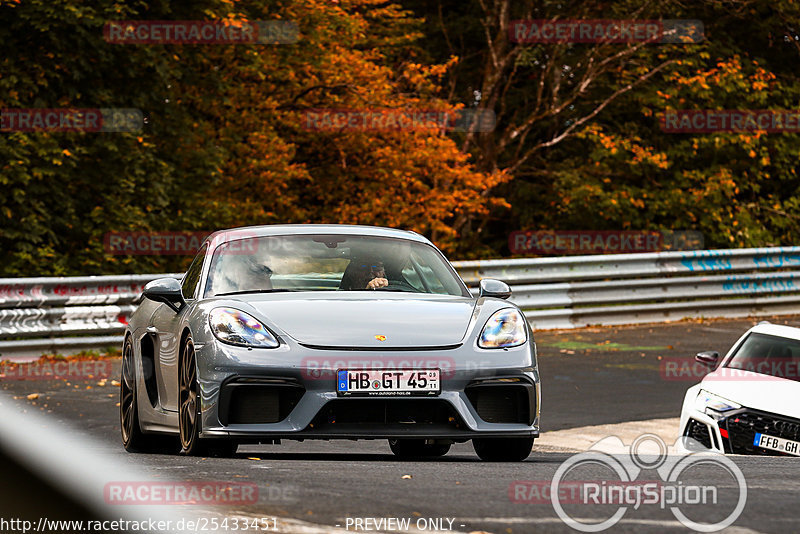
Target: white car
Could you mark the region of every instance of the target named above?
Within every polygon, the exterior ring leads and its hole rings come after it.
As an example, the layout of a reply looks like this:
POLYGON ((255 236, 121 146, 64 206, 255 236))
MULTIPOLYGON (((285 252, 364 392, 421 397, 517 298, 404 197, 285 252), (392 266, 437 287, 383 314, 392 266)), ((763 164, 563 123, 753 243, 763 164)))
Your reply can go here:
POLYGON ((713 370, 698 384, 688 389, 684 400, 680 423, 681 435, 692 439, 684 441, 688 450, 699 446, 724 453, 767 455, 787 455, 800 456, 800 354, 800 328, 776 325, 762 322, 745 333, 721 360, 718 352, 700 352, 695 359, 713 370))

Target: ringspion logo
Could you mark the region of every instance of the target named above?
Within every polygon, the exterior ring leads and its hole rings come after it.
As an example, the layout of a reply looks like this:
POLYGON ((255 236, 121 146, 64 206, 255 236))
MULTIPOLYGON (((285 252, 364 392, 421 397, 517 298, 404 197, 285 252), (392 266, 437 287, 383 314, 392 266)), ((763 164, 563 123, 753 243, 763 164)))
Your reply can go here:
MULTIPOLYGON (((569 527, 582 532, 600 532, 613 527, 627 514, 631 514, 644 506, 666 509, 685 527, 700 532, 715 532, 733 524, 743 512, 747 499, 747 484, 741 469, 730 459, 721 454, 710 452, 682 454, 670 452, 665 442, 655 434, 645 434, 636 438, 628 449, 617 436, 610 436, 594 444, 588 451, 571 456, 558 467, 550 483, 548 494, 556 514, 569 527), (655 472, 661 480, 643 480, 641 474, 655 472)), ((512 502, 538 502, 542 495, 531 490, 541 489, 518 480, 508 489, 512 502)), ((688 451, 695 442, 689 438, 679 438, 675 450, 681 445, 688 451)))

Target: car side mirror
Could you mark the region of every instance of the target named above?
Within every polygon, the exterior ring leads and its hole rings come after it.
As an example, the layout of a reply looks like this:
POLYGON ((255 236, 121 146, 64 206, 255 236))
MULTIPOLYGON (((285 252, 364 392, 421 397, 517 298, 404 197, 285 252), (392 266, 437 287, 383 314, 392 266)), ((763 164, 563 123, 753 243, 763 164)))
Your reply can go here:
POLYGON ((696 361, 705 365, 712 369, 713 369, 717 366, 719 359, 720 354, 716 351, 704 351, 696 354, 695 359, 696 361))
POLYGON ((180 282, 174 278, 162 278, 151 281, 147 284, 143 291, 143 297, 158 302, 165 303, 177 313, 182 309, 185 303, 180 282))
POLYGON ((479 297, 493 297, 503 299, 507 299, 511 296, 512 292, 511 288, 504 282, 494 279, 481 279, 479 286, 480 288, 479 297))

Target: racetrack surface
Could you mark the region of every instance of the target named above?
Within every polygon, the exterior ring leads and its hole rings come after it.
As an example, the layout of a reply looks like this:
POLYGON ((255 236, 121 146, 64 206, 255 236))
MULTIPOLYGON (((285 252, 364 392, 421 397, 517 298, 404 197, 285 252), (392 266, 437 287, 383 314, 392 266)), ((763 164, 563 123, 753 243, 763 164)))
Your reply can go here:
MULTIPOLYGON (((79 429, 96 440, 96 454, 164 480, 243 481, 256 483, 260 494, 257 504, 210 507, 202 512, 214 516, 282 517, 281 530, 296 532, 324 532, 348 526, 346 518, 409 518, 413 526, 418 519, 449 518, 443 525, 457 532, 574 532, 561 521, 550 503, 513 502, 518 481, 536 481, 547 485, 560 465, 607 428, 628 443, 637 433, 655 431, 667 437, 679 412, 685 390, 698 380, 676 380, 664 375, 663 359, 690 358, 701 349, 723 352, 756 320, 718 320, 670 324, 536 333, 542 379, 542 437, 525 463, 488 463, 479 461, 470 444, 456 444, 445 458, 429 461, 396 461, 385 441, 284 442, 280 445, 241 447, 235 459, 195 458, 171 455, 137 455, 125 453, 120 443, 117 406, 118 388, 108 382, 24 381, 2 381, 2 387, 23 410, 47 414, 54 428, 63 423, 79 429)), ((782 532, 798 530, 797 497, 800 491, 800 458, 763 458, 731 457, 742 470, 748 485, 747 505, 731 532, 782 532)), ((611 532, 646 532, 687 531, 668 510, 651 505, 628 511, 611 532)), ((722 490, 732 488, 730 477, 704 473, 703 484, 717 483, 722 490)), ((797 318, 780 318, 775 323, 798 324, 797 318)), ((597 473, 584 472, 599 479, 606 476, 599 467, 597 473)), ((733 506, 723 498, 717 509, 733 506)), ((114 361, 114 374, 118 373, 119 361, 114 361)), ((643 478, 658 479, 654 472, 643 478)))

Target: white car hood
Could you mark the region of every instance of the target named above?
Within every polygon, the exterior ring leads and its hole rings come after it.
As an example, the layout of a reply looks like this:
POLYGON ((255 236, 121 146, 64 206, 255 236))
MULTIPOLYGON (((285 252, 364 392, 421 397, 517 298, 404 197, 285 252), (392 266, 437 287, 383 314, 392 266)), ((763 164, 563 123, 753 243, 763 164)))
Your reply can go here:
POLYGON ((730 368, 726 377, 717 371, 712 372, 702 380, 700 387, 704 390, 752 409, 764 411, 800 419, 800 382, 746 371, 738 371, 734 379, 729 375, 730 368))

